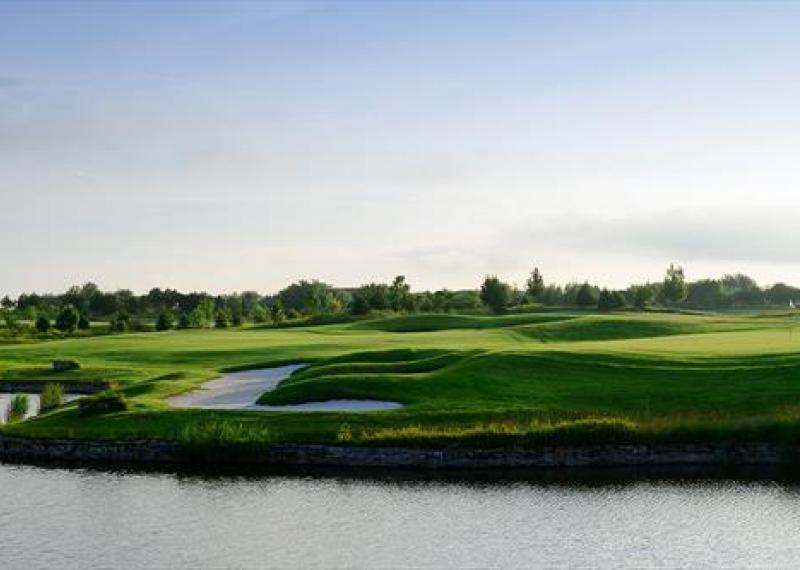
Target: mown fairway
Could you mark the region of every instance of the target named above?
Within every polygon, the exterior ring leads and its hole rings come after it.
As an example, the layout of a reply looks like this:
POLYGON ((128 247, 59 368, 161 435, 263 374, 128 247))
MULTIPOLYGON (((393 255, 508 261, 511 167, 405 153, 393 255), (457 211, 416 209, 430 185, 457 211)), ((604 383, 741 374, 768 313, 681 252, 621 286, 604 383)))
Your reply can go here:
POLYGON ((322 326, 129 334, 0 347, 0 379, 39 379, 59 382, 109 380, 119 385, 131 404, 128 412, 88 417, 78 416, 73 405, 31 421, 2 428, 15 433, 39 436, 111 438, 162 437, 194 441, 335 441, 359 444, 534 444, 557 441, 575 442, 728 439, 793 440, 800 434, 800 317, 789 315, 708 316, 646 313, 606 314, 544 312, 501 316, 427 315, 385 318, 322 326), (389 399, 407 404, 403 410, 367 414, 224 412, 172 409, 163 399, 189 389, 229 368, 266 366, 288 362, 312 363, 262 399, 263 403, 281 404, 340 398, 389 399), (46 370, 53 358, 74 358, 82 363, 82 370, 55 375, 46 370))

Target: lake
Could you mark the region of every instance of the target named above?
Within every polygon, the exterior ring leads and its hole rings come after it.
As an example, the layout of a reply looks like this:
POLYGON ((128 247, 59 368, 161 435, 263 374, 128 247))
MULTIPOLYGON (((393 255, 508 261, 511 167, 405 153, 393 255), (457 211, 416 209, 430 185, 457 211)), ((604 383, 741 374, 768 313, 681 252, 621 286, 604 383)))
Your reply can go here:
POLYGON ((800 486, 776 480, 638 480, 601 481, 525 480, 524 474, 500 480, 418 479, 397 476, 366 479, 343 476, 267 476, 237 477, 74 470, 0 464, 0 568, 280 567, 443 567, 618 566, 703 567, 796 566, 800 561, 800 486))

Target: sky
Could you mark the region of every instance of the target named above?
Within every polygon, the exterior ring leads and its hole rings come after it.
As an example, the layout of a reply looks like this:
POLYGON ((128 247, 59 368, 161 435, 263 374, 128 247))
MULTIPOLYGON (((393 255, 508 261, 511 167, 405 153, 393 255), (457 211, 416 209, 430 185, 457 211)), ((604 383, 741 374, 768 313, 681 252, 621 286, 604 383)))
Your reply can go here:
POLYGON ((800 162, 800 3, 358 2, 354 3, 1 2, 0 11, 0 292, 55 291, 90 280, 105 288, 274 292, 296 279, 315 278, 343 287, 405 275, 415 289, 476 287, 487 273, 521 285, 535 264, 549 282, 590 281, 611 287, 660 278, 671 261, 683 265, 690 280, 743 271, 765 284, 781 281, 800 285, 800 162))

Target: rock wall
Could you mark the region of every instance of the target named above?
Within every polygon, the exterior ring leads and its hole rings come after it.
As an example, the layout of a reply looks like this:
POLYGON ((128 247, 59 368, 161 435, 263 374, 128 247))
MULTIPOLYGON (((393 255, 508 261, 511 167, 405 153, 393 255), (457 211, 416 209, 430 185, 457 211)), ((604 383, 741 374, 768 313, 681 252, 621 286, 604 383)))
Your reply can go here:
POLYGON ((107 382, 87 383, 53 380, 32 380, 28 381, 0 381, 0 392, 21 392, 37 394, 42 392, 46 384, 60 384, 64 387, 64 392, 70 394, 92 394, 100 392, 108 388, 109 384, 107 382))
POLYGON ((0 436, 0 459, 20 461, 54 461, 80 464, 94 462, 135 464, 177 464, 188 463, 212 466, 218 463, 258 466, 406 467, 431 469, 464 468, 502 468, 676 465, 775 465, 799 462, 800 447, 784 447, 768 444, 685 444, 663 445, 617 445, 574 447, 546 447, 534 449, 448 449, 373 448, 302 444, 281 444, 243 451, 223 449, 188 450, 173 442, 148 440, 100 442, 46 439, 29 439, 0 436))
POLYGON ((31 439, 0 436, 0 458, 15 461, 53 461, 73 463, 90 463, 94 462, 113 463, 143 463, 154 464, 178 463, 180 455, 180 448, 177 444, 169 442, 142 440, 98 442, 74 440, 46 439, 31 439))
POLYGON ((444 449, 434 450, 416 449, 348 447, 313 445, 275 445, 269 451, 270 461, 276 464, 369 466, 396 466, 438 468, 578 467, 591 466, 710 464, 777 464, 791 462, 800 456, 799 449, 789 449, 766 444, 719 445, 715 444, 686 444, 682 445, 617 445, 574 447, 546 447, 535 449, 444 449))

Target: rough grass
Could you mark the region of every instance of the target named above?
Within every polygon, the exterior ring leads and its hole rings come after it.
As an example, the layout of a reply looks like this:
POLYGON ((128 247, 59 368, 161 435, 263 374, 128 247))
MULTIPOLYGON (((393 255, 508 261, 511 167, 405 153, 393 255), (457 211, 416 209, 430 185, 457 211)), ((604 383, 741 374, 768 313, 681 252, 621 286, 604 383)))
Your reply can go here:
POLYGON ((210 445, 251 441, 265 443, 300 441, 370 445, 539 445, 543 443, 601 443, 605 441, 701 441, 705 439, 795 441, 800 427, 800 318, 793 315, 704 315, 631 313, 607 315, 558 311, 498 316, 423 315, 309 326, 130 334, 0 346, 0 378, 55 380, 45 372, 55 357, 80 360, 82 370, 58 374, 58 382, 112 380, 127 403, 127 411, 82 417, 69 403, 44 416, 2 428, 28 437, 159 438, 210 445), (165 399, 195 387, 225 370, 282 364, 289 362, 311 362, 261 400, 275 405, 339 398, 396 400, 407 405, 401 410, 365 414, 224 412, 171 409, 165 399))

